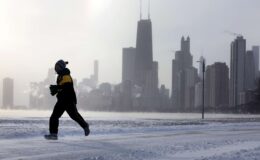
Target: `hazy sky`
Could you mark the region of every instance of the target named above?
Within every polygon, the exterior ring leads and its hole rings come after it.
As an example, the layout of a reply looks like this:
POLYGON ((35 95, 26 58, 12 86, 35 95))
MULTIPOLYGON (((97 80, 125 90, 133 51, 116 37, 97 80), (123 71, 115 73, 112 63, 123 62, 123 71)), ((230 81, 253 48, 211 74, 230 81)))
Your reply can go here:
MULTIPOLYGON (((46 78, 48 68, 52 67, 58 59, 64 59, 70 62, 69 67, 72 72, 72 76, 79 81, 85 77, 89 77, 93 71, 93 62, 96 58, 100 63, 100 82, 120 83, 121 79, 122 57, 122 47, 126 47, 135 46, 137 23, 139 19, 139 0, 0 0, 0 77, 1 81, 0 86, 0 106, 2 103, 2 79, 7 76, 15 79, 15 104, 28 105, 28 95, 23 93, 29 88, 29 82, 37 81, 41 81, 46 78)), ((253 45, 260 45, 260 0, 151 0, 151 18, 153 26, 153 30, 154 60, 159 61, 159 79, 161 84, 165 84, 169 89, 171 86, 171 60, 175 57, 172 51, 180 49, 180 39, 182 35, 186 36, 189 35, 191 39, 191 51, 194 56, 194 61, 198 60, 199 56, 203 54, 206 58, 208 64, 218 61, 226 62, 229 66, 230 48, 230 43, 235 37, 224 32, 227 30, 243 34, 247 41, 248 49, 253 45)), ((143 0, 143 17, 147 18, 147 1, 143 0)))

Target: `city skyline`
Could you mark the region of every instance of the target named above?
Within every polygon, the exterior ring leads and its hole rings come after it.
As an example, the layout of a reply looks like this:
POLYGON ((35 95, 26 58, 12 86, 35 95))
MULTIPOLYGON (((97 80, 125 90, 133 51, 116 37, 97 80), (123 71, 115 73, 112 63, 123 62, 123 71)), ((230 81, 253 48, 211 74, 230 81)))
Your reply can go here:
MULTIPOLYGON (((37 81, 41 81, 46 75, 46 70, 51 67, 59 59, 63 58, 69 61, 74 77, 79 80, 92 74, 92 61, 97 58, 100 62, 100 82, 109 82, 115 84, 121 82, 122 47, 132 47, 128 44, 135 44, 136 30, 136 23, 139 19, 139 1, 127 1, 109 0, 103 3, 99 0, 74 2, 69 0, 63 1, 32 1, 28 0, 23 2, 15 1, 1 1, 0 37, 0 53, 2 56, 0 63, 1 72, 0 79, 7 77, 11 77, 19 80, 16 85, 15 98, 16 104, 22 105, 27 103, 28 90, 30 82, 37 81), (111 74, 105 74, 112 70, 111 74), (122 11, 122 7, 127 9, 122 11), (106 30, 103 26, 107 26, 106 30)), ((235 37, 224 32, 227 30, 240 33, 247 39, 247 46, 259 45, 259 18, 254 15, 258 15, 258 7, 260 2, 256 1, 247 2, 239 0, 219 1, 216 2, 203 0, 197 1, 164 1, 164 3, 151 0, 151 18, 153 22, 153 28, 154 60, 159 62, 159 84, 165 84, 167 88, 171 88, 171 61, 174 57, 172 50, 178 50, 179 40, 182 35, 192 37, 192 46, 191 51, 194 57, 192 61, 197 61, 202 54, 207 60, 207 64, 212 64, 217 61, 224 62, 229 66, 230 56, 230 43, 235 37), (239 12, 242 7, 244 12, 239 12), (160 11, 163 6, 164 12, 160 11)), ((144 1, 143 10, 143 18, 147 18, 146 5, 147 1, 144 1)), ((194 63, 196 67, 199 65, 194 63)))
MULTIPOLYGON (((152 61, 152 68, 143 68, 142 74, 146 77, 144 81, 139 81, 139 77, 134 74, 141 70, 136 66, 136 62, 141 63, 148 62, 150 56, 136 56, 137 53, 141 54, 144 52, 136 52, 136 48, 123 48, 122 52, 123 62, 122 82, 115 85, 105 82, 98 84, 99 63, 96 59, 93 64, 93 73, 89 78, 85 78, 80 82, 74 79, 76 90, 79 97, 79 104, 80 108, 85 110, 106 111, 138 111, 179 112, 192 112, 200 110, 202 103, 202 83, 202 78, 199 73, 203 71, 202 67, 198 69, 193 67, 192 60, 193 56, 190 52, 190 37, 181 37, 180 50, 175 53, 176 59, 172 59, 172 93, 170 99, 170 90, 163 85, 159 88, 158 83, 158 62, 152 61)), ((212 65, 208 65, 205 74, 206 83, 205 90, 206 94, 205 97, 206 109, 211 112, 213 111, 222 112, 230 111, 235 112, 242 106, 250 103, 254 107, 255 100, 254 95, 257 88, 257 82, 259 78, 259 69, 256 75, 255 68, 258 68, 258 62, 254 59, 259 56, 259 47, 253 46, 251 50, 246 49, 246 40, 239 34, 236 39, 231 42, 231 61, 230 80, 229 77, 229 69, 226 63, 216 62, 212 65)), ((55 81, 55 73, 53 68, 50 67, 47 78, 40 82, 32 82, 30 85, 30 106, 14 105, 13 99, 13 92, 14 80, 8 77, 3 80, 3 108, 16 109, 47 109, 52 105, 54 99, 49 95, 48 85, 55 81)), ((142 43, 136 45, 153 54, 148 50, 152 44, 146 45, 150 41, 148 37, 152 37, 150 34, 146 35, 139 32, 141 39, 146 39, 142 43)), ((198 62, 206 61, 202 56, 198 62)), ((145 26, 144 32, 151 27, 145 26)), ((137 23, 147 21, 148 20, 141 20, 137 23)))

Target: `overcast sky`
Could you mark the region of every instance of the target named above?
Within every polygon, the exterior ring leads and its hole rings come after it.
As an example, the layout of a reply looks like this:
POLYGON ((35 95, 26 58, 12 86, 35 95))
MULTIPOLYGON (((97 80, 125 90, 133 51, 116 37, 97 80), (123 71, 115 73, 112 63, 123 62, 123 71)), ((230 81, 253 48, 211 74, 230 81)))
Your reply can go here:
MULTIPOLYGON (((93 62, 96 58, 100 63, 100 82, 120 83, 121 79, 122 57, 122 48, 125 47, 135 46, 137 23, 139 19, 139 0, 0 0, 0 68, 1 90, 0 95, 2 95, 2 79, 7 76, 15 79, 15 103, 19 105, 28 105, 28 95, 23 94, 28 88, 30 82, 41 81, 46 78, 48 68, 52 67, 58 59, 64 59, 70 61, 69 68, 71 69, 73 77, 80 81, 85 77, 89 77, 93 71, 93 62)), ((190 36, 191 40, 191 51, 194 57, 194 61, 198 60, 202 54, 206 57, 208 65, 217 61, 226 62, 229 66, 230 52, 230 43, 235 37, 224 32, 230 31, 242 34, 247 40, 247 44, 248 50, 253 45, 260 45, 260 0, 151 0, 151 18, 153 26, 153 38, 154 60, 159 61, 159 76, 160 84, 165 84, 169 89, 171 86, 171 61, 174 57, 174 51, 179 49, 181 36, 190 36)), ((147 1, 143 0, 143 18, 147 18, 147 1)), ((2 105, 2 96, 0 96, 0 102, 2 105)), ((196 67, 199 65, 194 63, 196 67)))

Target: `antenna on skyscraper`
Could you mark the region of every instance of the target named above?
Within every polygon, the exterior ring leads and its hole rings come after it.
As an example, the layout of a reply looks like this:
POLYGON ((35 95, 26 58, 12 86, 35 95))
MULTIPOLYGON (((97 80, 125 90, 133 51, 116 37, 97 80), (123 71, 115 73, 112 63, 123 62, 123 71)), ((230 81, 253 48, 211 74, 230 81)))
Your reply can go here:
POLYGON ((150 19, 150 0, 148 2, 148 19, 150 19))
POLYGON ((142 18, 142 0, 140 0, 140 21, 142 18))

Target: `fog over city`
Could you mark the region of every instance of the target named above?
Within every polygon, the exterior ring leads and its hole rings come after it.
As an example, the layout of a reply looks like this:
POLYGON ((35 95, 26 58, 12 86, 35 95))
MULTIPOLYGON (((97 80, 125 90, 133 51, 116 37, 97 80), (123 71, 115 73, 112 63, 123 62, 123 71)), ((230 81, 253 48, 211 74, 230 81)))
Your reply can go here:
POLYGON ((260 158, 260 11, 260 0, 0 0, 0 159, 52 160, 152 160, 255 160, 260 158))
MULTIPOLYGON (((122 77, 122 47, 136 47, 137 23, 140 19, 140 0, 54 0, 0 0, 0 104, 2 104, 2 80, 6 77, 14 78, 14 103, 18 105, 29 105, 29 100, 30 82, 36 82, 43 81, 47 76, 49 68, 53 68, 57 60, 62 59, 69 61, 69 67, 73 77, 79 82, 93 74, 93 66, 94 60, 98 60, 99 64, 99 83, 106 82, 113 84, 121 83, 122 77)), ((171 89, 172 71, 172 59, 174 59, 175 51, 180 50, 181 36, 190 37, 190 51, 193 56, 193 66, 198 67, 197 61, 202 55, 205 57, 207 65, 217 62, 225 62, 229 67, 230 63, 230 44, 236 37, 231 32, 243 35, 246 40, 247 49, 251 49, 252 45, 260 45, 260 13, 259 8, 260 4, 259 0, 167 0, 150 0, 150 18, 152 23, 153 43, 153 59, 158 62, 159 84, 165 84, 167 88, 171 89)), ((142 18, 147 19, 148 15, 148 1, 143 0, 142 11, 142 18)))

